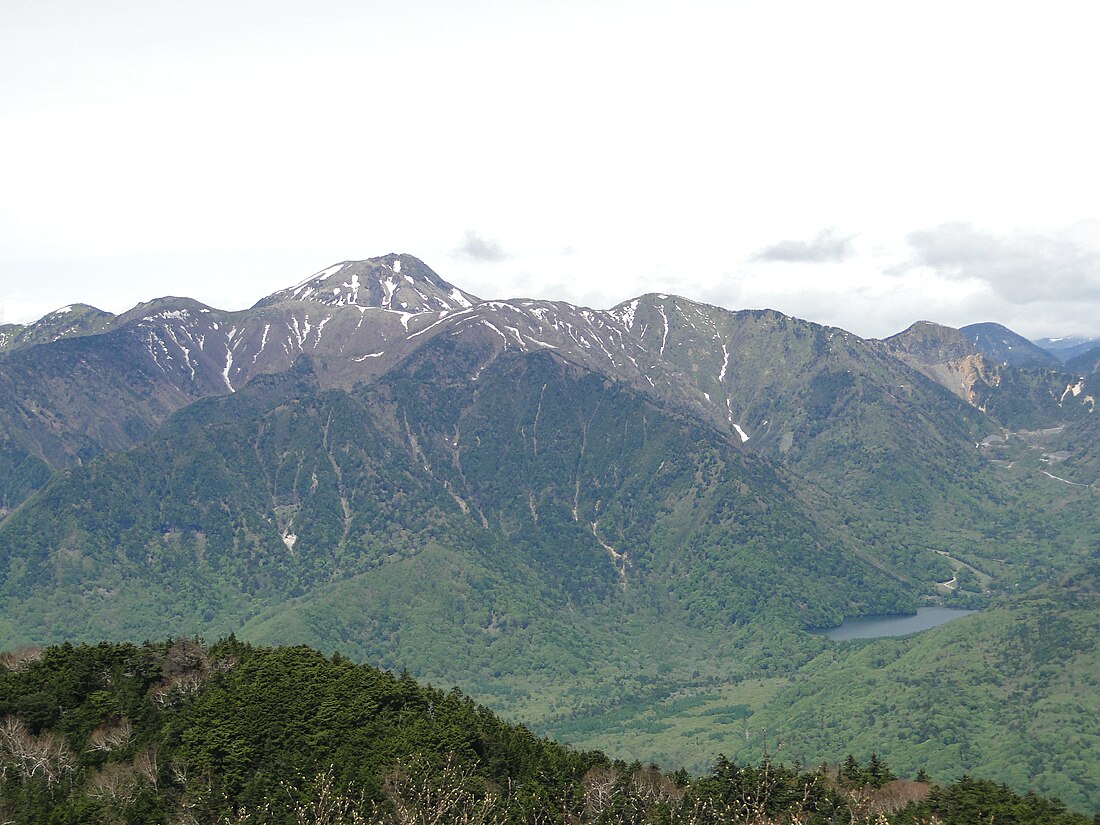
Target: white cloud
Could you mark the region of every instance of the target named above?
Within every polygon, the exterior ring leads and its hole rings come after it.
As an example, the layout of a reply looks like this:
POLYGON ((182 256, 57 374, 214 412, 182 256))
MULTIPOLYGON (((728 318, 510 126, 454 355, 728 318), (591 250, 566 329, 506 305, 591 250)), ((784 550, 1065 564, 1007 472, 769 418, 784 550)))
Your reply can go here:
POLYGON ((1090 105, 1100 61, 1085 7, 979 10, 934 1, 909 14, 883 3, 717 4, 708 0, 399 2, 348 3, 332 0, 272 11, 258 0, 64 5, 48 1, 5 5, 0 13, 0 76, 11 80, 0 94, 0 296, 21 294, 50 308, 77 300, 115 311, 163 293, 182 292, 223 308, 239 308, 334 261, 402 251, 419 256, 447 278, 486 297, 523 293, 599 305, 649 291, 728 296, 734 306, 765 304, 797 314, 826 312, 864 334, 884 333, 882 318, 933 316, 981 293, 992 321, 1028 302, 1035 319, 1078 324, 1084 304, 1062 301, 1077 275, 1067 250, 1087 247, 1069 234, 1046 246, 1050 226, 1094 215, 1100 183, 1100 121, 1090 105), (994 249, 975 237, 933 237, 916 253, 905 235, 961 217, 990 228, 994 249), (459 258, 454 247, 467 227, 492 228, 497 248, 480 235, 459 258), (1048 265, 1049 300, 1020 259, 1048 265), (902 264, 919 282, 902 288, 882 272, 902 264), (978 264, 976 293, 958 281, 978 264), (857 241, 821 227, 850 227, 857 241), (1015 241, 1007 226, 1028 229, 1015 241))
POLYGON ((64 305, 64 303, 48 303, 44 301, 29 300, 17 298, 0 298, 0 324, 26 324, 37 320, 57 308, 64 305))
POLYGON ((966 223, 947 223, 936 227, 911 233, 909 237, 914 265, 927 267, 942 277, 954 280, 977 279, 1010 302, 1027 304, 1063 301, 1100 301, 1100 233, 1088 237, 1081 226, 1049 234, 1025 233, 997 234, 976 228, 966 223))
POLYGON ((823 229, 810 241, 786 239, 772 244, 757 252, 753 260, 816 263, 837 262, 852 258, 856 253, 852 242, 856 236, 842 236, 834 229, 823 229))
POLYGON ((506 260, 511 257, 497 240, 484 238, 474 230, 467 230, 462 244, 455 250, 454 255, 472 261, 496 263, 506 260))

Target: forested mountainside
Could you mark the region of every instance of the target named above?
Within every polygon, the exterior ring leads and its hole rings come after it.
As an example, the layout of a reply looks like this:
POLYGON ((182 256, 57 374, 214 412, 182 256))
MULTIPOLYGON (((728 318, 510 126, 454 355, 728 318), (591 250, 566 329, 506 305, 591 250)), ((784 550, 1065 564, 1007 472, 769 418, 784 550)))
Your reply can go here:
POLYGON ((966 773, 996 777, 1014 788, 1058 796, 1080 809, 1096 808, 1100 793, 1100 673, 1096 640, 1100 635, 1100 563, 1094 562, 1055 585, 1038 587, 987 609, 913 636, 838 642, 791 676, 722 682, 669 694, 657 694, 633 703, 594 705, 585 712, 557 718, 544 726, 554 737, 603 748, 614 754, 642 751, 660 754, 664 764, 689 763, 693 753, 706 744, 739 760, 756 761, 769 749, 809 765, 849 750, 866 759, 873 751, 906 776, 922 771, 940 779, 966 773))
POLYGON ((454 345, 441 340, 388 380, 351 394, 337 389, 318 393, 308 360, 289 373, 269 376, 228 398, 211 400, 181 412, 145 445, 74 470, 28 503, 3 531, 9 547, 2 570, 6 633, 15 638, 36 626, 49 638, 83 627, 87 638, 133 637, 164 621, 175 634, 195 627, 214 633, 240 628, 251 638, 304 641, 487 690, 490 678, 513 673, 525 684, 533 667, 560 674, 633 670, 640 658, 653 679, 659 662, 688 679, 713 643, 742 648, 740 668, 773 632, 772 621, 790 628, 836 622, 843 614, 897 610, 914 603, 899 582, 824 528, 773 466, 678 413, 662 410, 630 390, 541 355, 497 359, 476 382, 448 381, 440 371, 454 345))
POLYGON ((503 722, 456 690, 446 693, 340 657, 327 658, 305 647, 255 648, 230 638, 207 647, 186 638, 159 644, 71 646, 22 651, 0 657, 0 817, 29 825, 115 823, 387 823, 646 823, 867 823, 903 825, 937 821, 951 825, 981 821, 1083 825, 1090 821, 1055 799, 1018 795, 992 782, 965 777, 944 786, 897 778, 889 765, 874 754, 864 765, 850 755, 835 767, 792 769, 768 756, 757 766, 739 766, 718 755, 710 772, 699 777, 608 759, 602 752, 576 752, 503 722))
MULTIPOLYGON (((77 306, 6 334, 0 358, 0 646, 227 634, 271 644, 302 643, 464 689, 509 716, 584 744, 597 742, 642 708, 670 733, 638 740, 637 759, 684 760, 704 724, 684 720, 716 710, 705 727, 720 751, 738 753, 748 718, 792 697, 788 690, 832 655, 866 669, 862 654, 806 632, 850 615, 911 610, 919 604, 987 605, 1078 572, 1097 556, 1097 373, 1085 364, 1018 368, 993 361, 959 331, 924 323, 881 342, 763 310, 734 312, 669 295, 649 294, 604 311, 539 300, 484 301, 446 282, 411 255, 391 255, 331 267, 240 312, 224 312, 185 298, 161 298, 116 317, 77 306)), ((959 676, 994 705, 1027 706, 1007 671, 962 669, 959 676)), ((951 747, 924 763, 909 746, 872 745, 908 766, 968 771, 972 753, 951 747)), ((1091 780, 1066 767, 1065 783, 1048 787, 1075 800, 1091 800, 1091 780)), ((1081 714, 1046 716, 1054 736, 1071 737, 1081 714)), ((963 640, 946 633, 944 659, 963 665, 963 640)), ((1017 764, 997 761, 1017 789, 1027 790, 1017 764)), ((1095 663, 1095 651, 1081 650, 1076 669, 1095 663)))

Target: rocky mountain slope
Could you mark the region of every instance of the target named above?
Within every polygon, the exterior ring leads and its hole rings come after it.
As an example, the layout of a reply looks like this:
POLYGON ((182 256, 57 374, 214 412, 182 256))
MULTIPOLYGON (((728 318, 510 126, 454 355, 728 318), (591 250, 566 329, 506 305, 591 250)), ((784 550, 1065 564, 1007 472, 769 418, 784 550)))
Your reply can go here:
MULTIPOLYGON (((606 311, 538 300, 482 301, 447 282, 411 255, 390 255, 366 261, 340 263, 259 301, 250 311, 226 313, 183 298, 159 298, 116 317, 88 308, 67 308, 21 330, 0 359, 0 469, 6 469, 0 512, 11 511, 56 471, 144 442, 168 416, 200 399, 233 393, 258 375, 283 372, 308 353, 318 389, 349 389, 377 382, 435 341, 450 340, 463 352, 452 367, 471 386, 500 356, 541 353, 618 383, 666 409, 677 411, 723 434, 730 445, 762 454, 849 505, 840 522, 858 525, 865 500, 912 527, 913 504, 942 522, 961 524, 983 516, 965 503, 975 485, 990 497, 989 467, 971 446, 1004 427, 1047 427, 1090 417, 1095 397, 1089 379, 1053 371, 1017 369, 992 363, 959 332, 923 323, 880 343, 768 311, 733 312, 670 295, 645 295, 606 311), (929 476, 952 480, 936 490, 923 483, 929 476)), ((907 550, 890 563, 907 576, 920 568, 907 550)), ((874 528, 861 541, 875 541, 874 528)))

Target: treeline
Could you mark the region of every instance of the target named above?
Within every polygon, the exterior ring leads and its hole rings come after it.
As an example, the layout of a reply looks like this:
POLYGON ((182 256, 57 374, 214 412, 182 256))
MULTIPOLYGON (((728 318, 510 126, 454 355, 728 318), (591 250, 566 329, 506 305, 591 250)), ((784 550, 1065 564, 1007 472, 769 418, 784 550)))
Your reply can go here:
POLYGON ((680 823, 698 825, 733 823, 967 823, 982 821, 1087 825, 1088 820, 1056 802, 965 777, 947 788, 897 779, 876 756, 864 767, 851 756, 838 768, 794 770, 767 758, 759 766, 738 766, 721 757, 710 774, 699 778, 609 759, 600 752, 576 752, 504 722, 459 692, 420 686, 405 673, 399 676, 302 647, 256 648, 230 637, 208 647, 187 638, 158 644, 69 645, 0 656, 0 822, 59 825, 95 823, 394 823, 680 823))

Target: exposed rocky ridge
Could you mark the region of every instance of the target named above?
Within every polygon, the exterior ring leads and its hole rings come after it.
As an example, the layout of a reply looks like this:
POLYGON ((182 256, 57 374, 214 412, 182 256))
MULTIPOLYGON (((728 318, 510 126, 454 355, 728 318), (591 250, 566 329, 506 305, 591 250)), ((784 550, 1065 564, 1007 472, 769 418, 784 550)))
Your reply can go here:
POLYGON ((1011 427, 1030 415, 1040 415, 1042 425, 1088 411, 1092 397, 1073 376, 1014 372, 990 362, 960 331, 923 322, 881 343, 770 311, 732 311, 665 294, 647 294, 608 310, 594 310, 559 302, 528 300, 484 301, 452 285, 411 255, 388 256, 334 265, 242 312, 223 312, 187 298, 160 298, 115 317, 90 307, 65 308, 13 333, 0 361, 0 449, 14 463, 35 460, 55 469, 137 443, 174 411, 199 398, 237 391, 256 375, 287 370, 303 353, 312 356, 322 386, 347 388, 375 380, 436 336, 489 342, 484 363, 472 364, 466 379, 475 381, 483 368, 503 352, 543 352, 628 385, 662 404, 694 415, 724 432, 735 442, 791 460, 821 438, 820 416, 837 416, 841 406, 859 404, 885 415, 881 426, 913 429, 912 410, 938 409, 918 427, 924 438, 941 439, 947 414, 950 450, 1002 423, 1011 427), (998 419, 983 421, 958 408, 948 413, 925 379, 947 388, 970 405, 998 419), (867 407, 870 397, 886 403, 867 407))
POLYGON ((1015 366, 995 360, 995 355, 1005 355, 997 349, 993 355, 980 350, 982 342, 989 346, 990 335, 1010 343, 1016 350, 1013 360, 1024 363, 1034 363, 1030 348, 1017 344, 1026 340, 997 324, 981 324, 959 330, 923 321, 883 341, 892 353, 1008 428, 1053 426, 1062 422, 1076 420, 1092 412, 1095 407, 1094 395, 1086 392, 1081 376, 1075 375, 1070 366, 1046 359, 1038 366, 1015 366))
POLYGON ((926 321, 918 321, 904 331, 883 340, 889 351, 933 380, 941 384, 972 405, 980 408, 991 387, 999 383, 1000 378, 995 365, 989 363, 962 331, 926 321))

